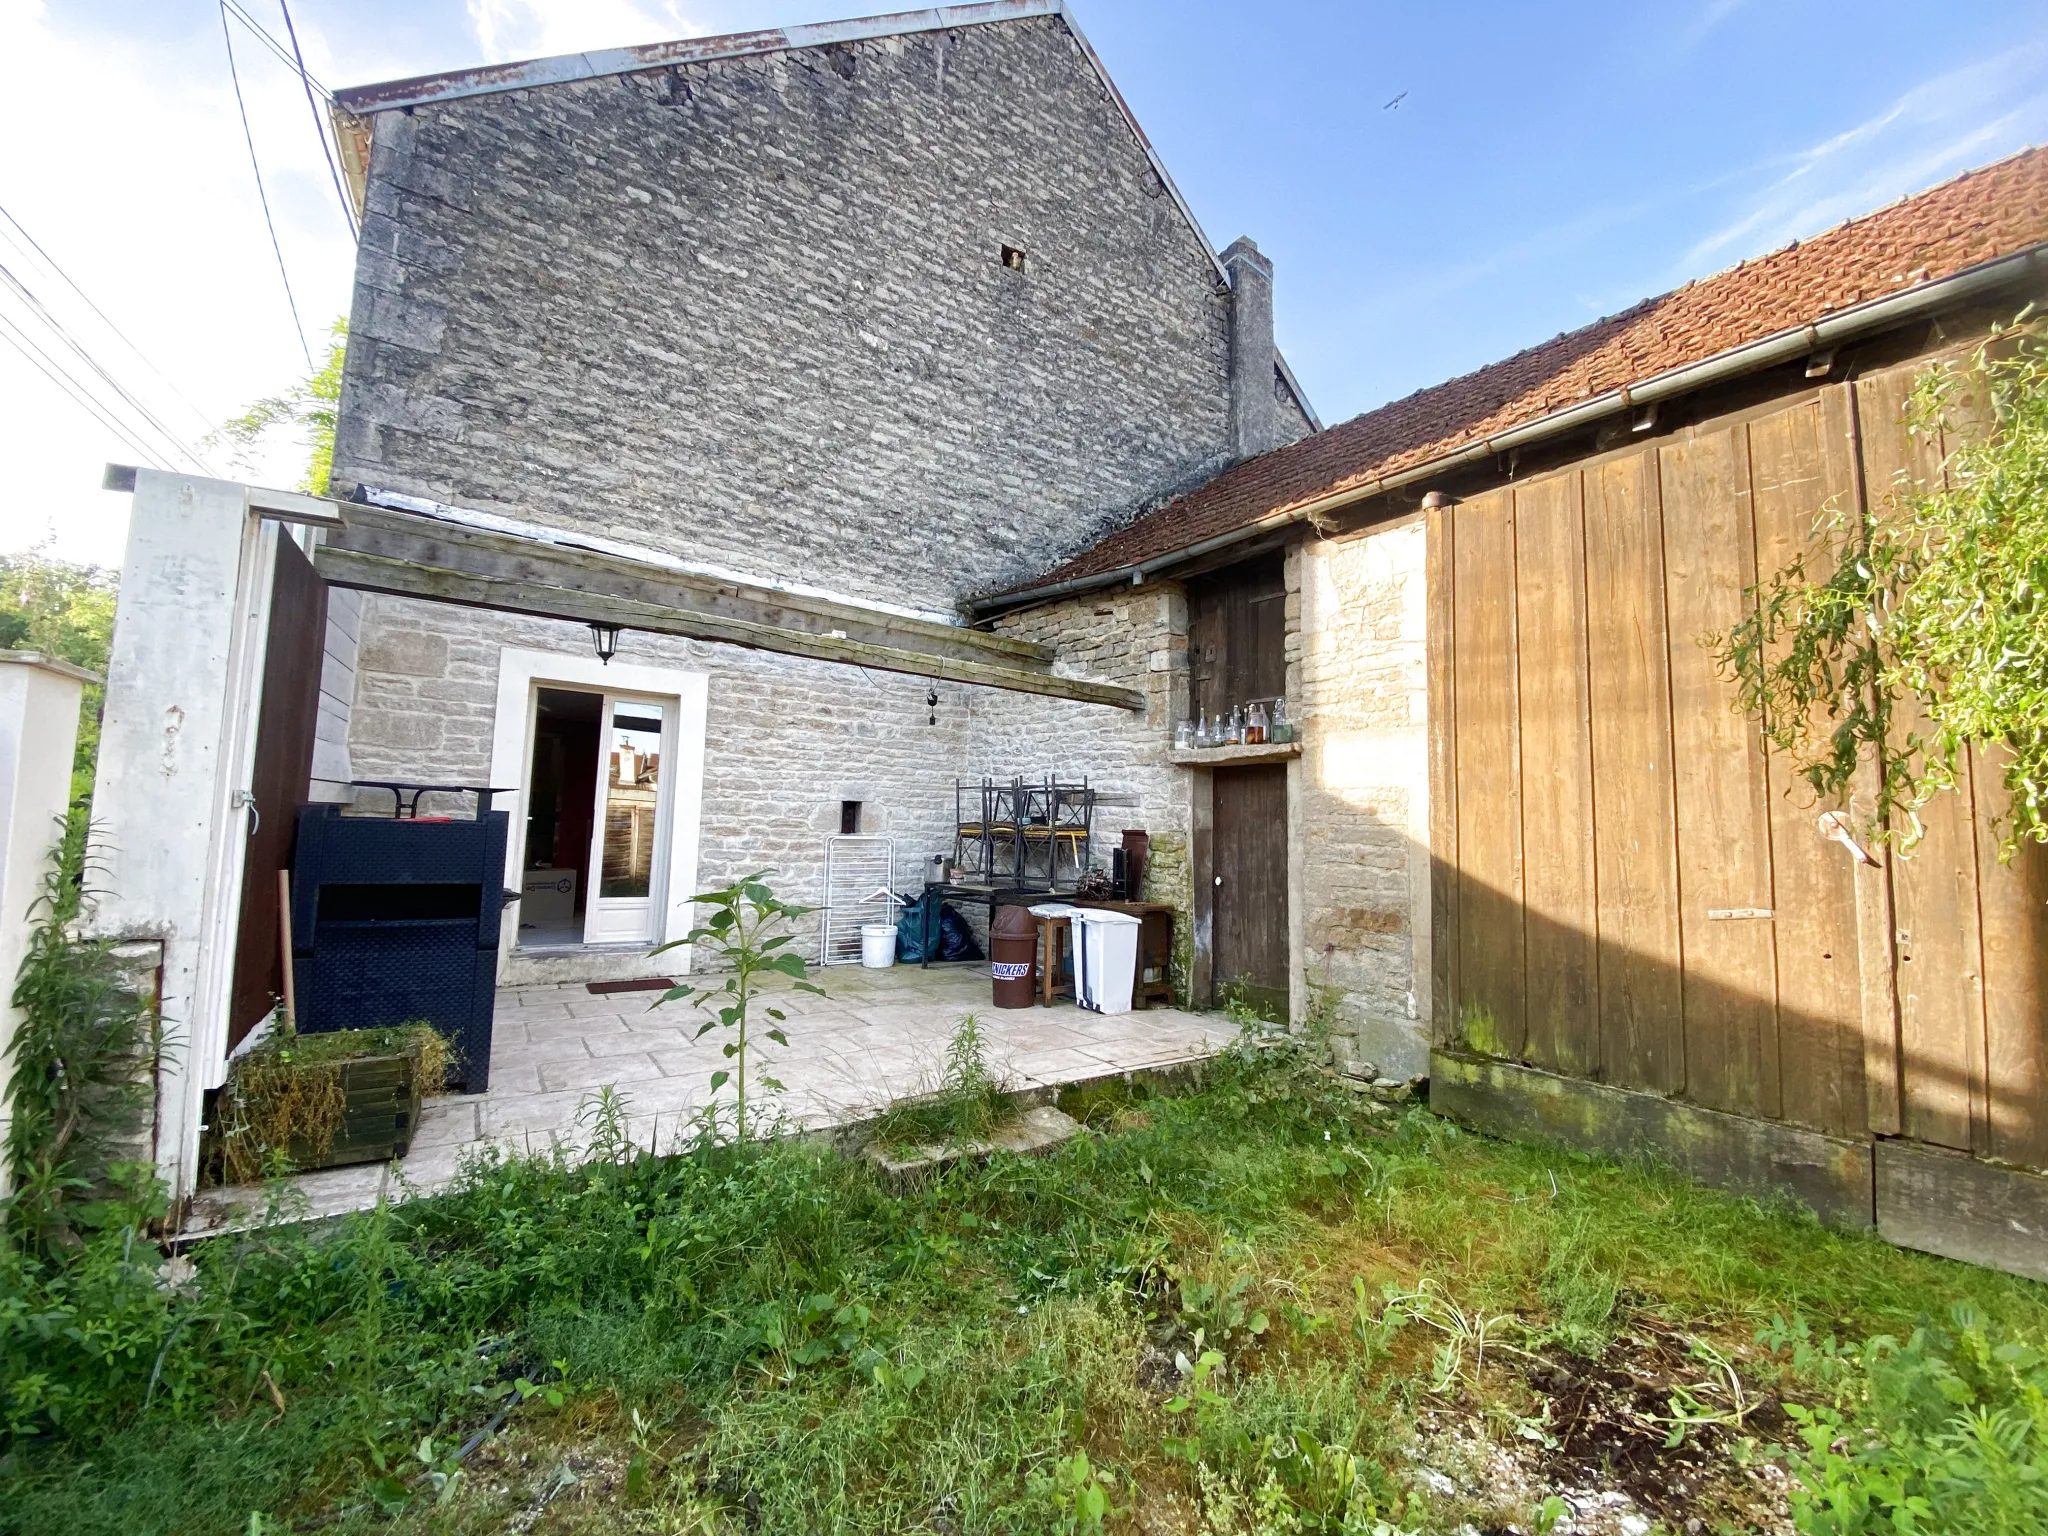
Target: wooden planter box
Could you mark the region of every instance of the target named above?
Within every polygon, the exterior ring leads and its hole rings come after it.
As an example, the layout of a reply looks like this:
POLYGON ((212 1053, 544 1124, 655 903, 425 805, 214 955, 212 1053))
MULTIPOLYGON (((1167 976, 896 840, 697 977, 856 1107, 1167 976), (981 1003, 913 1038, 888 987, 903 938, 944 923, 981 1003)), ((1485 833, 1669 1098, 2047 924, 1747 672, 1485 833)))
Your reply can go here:
POLYGON ((419 1121, 422 1088, 414 1057, 408 1053, 355 1058, 336 1064, 346 1105, 325 1156, 296 1136, 288 1148, 294 1164, 300 1171, 382 1161, 407 1154, 419 1121))

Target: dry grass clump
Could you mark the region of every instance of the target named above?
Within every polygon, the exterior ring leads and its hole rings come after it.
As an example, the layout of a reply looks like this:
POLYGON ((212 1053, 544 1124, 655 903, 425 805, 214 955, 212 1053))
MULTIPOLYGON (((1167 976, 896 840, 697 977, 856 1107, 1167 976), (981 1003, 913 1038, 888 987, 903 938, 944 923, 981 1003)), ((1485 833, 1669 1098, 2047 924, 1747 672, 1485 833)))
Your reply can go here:
POLYGON ((410 1056, 423 1093, 439 1092, 454 1059, 451 1043, 428 1023, 416 1022, 394 1026, 303 1035, 285 1029, 236 1061, 222 1090, 216 1118, 218 1165, 224 1183, 245 1183, 287 1172, 295 1165, 320 1164, 330 1154, 347 1106, 342 1069, 351 1061, 402 1054, 410 1056))

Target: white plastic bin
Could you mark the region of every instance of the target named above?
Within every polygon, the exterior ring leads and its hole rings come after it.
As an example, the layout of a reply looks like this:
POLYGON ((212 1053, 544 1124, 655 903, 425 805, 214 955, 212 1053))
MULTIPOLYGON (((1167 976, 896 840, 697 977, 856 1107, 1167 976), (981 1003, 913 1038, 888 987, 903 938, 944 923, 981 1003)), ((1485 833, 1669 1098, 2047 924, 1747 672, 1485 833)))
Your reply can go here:
POLYGON ((1122 1014, 1131 1011, 1141 920, 1129 914, 1089 908, 1075 908, 1071 913, 1076 926, 1076 991, 1079 1004, 1104 1014, 1122 1014))
POLYGON ((861 964, 866 968, 889 968, 895 964, 897 937, 897 928, 892 924, 861 925, 861 964))

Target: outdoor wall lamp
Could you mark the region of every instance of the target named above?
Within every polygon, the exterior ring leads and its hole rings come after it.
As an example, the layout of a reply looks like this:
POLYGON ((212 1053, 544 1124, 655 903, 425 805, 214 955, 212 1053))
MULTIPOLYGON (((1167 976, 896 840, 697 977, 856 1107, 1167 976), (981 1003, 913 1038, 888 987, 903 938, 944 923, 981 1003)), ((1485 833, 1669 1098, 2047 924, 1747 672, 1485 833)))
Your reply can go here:
POLYGON ((621 625, 590 620, 589 625, 595 651, 601 662, 607 666, 616 653, 621 625))

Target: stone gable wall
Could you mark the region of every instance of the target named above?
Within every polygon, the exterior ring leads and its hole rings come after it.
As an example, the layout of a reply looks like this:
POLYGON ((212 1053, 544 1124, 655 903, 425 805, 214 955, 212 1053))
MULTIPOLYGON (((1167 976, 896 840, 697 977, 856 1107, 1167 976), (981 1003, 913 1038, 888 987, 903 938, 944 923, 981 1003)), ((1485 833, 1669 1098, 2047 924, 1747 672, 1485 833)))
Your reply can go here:
MULTIPOLYGON (((1225 466, 1229 445, 1228 304, 1213 266, 1061 20, 1038 18, 711 62, 437 103, 377 117, 334 465, 338 495, 360 482, 665 548, 691 558, 926 609, 1035 575, 1164 496, 1191 488, 1225 466), (1004 245, 1026 252, 1022 272, 1003 265, 1004 245)), ((1285 437, 1308 431, 1290 398, 1285 437)))

